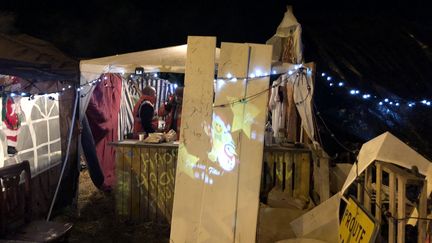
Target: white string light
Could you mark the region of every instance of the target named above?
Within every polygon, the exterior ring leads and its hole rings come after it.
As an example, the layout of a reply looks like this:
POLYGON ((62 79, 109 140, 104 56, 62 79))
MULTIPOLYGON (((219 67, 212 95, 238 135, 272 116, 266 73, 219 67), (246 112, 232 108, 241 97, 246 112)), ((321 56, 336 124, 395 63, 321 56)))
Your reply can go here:
MULTIPOLYGON (((361 98, 367 100, 377 100, 377 105, 382 106, 386 104, 395 107, 399 107, 403 105, 404 104, 409 107, 411 108, 415 106, 417 104, 421 104, 430 107, 432 102, 427 99, 424 99, 420 101, 414 102, 416 101, 401 102, 401 99, 396 99, 392 100, 388 98, 384 98, 384 99, 377 97, 379 96, 368 94, 370 93, 363 93, 363 95, 361 95, 361 98)), ((349 88, 349 94, 355 96, 361 94, 360 90, 351 88, 350 90, 349 88)), ((331 81, 333 79, 331 76, 324 72, 322 72, 321 75, 322 78, 327 81, 331 81)), ((346 86, 344 81, 340 81, 336 83, 338 87, 342 87, 346 86)), ((333 82, 328 82, 328 85, 331 87, 335 86, 333 82)))

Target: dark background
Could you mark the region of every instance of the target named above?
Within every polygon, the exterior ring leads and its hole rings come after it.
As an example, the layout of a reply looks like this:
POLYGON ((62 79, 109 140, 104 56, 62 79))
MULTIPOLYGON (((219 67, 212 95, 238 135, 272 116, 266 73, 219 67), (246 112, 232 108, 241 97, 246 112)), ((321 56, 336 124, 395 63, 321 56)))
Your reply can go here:
POLYGON ((315 107, 328 127, 318 118, 323 145, 332 156, 345 150, 336 142, 335 137, 350 150, 357 148, 362 143, 386 131, 390 131, 427 157, 432 158, 431 138, 432 108, 419 104, 412 108, 406 106, 407 102, 432 98, 432 9, 426 0, 383 2, 371 1, 264 1, 255 3, 244 1, 223 1, 191 3, 183 1, 81 1, 55 1, 1 0, 0 31, 12 33, 25 33, 50 42, 72 57, 79 59, 97 57, 184 44, 188 35, 209 35, 218 37, 218 41, 263 43, 273 35, 285 12, 287 4, 293 5, 294 12, 303 29, 304 56, 307 62, 312 61, 317 63, 318 72, 330 73, 335 80, 343 80, 346 84, 344 88, 329 87, 324 79, 316 78, 315 107), (355 88, 381 98, 389 98, 404 104, 399 107, 391 106, 379 106, 376 101, 366 100, 348 95, 349 88, 355 88))

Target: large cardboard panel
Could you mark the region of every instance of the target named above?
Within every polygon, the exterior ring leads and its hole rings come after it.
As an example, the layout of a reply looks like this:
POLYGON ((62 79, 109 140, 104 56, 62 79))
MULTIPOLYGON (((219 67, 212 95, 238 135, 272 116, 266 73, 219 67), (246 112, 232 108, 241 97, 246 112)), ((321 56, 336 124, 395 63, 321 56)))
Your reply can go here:
POLYGON ((220 61, 218 69, 218 78, 216 82, 216 90, 211 129, 212 143, 212 148, 208 156, 209 164, 217 172, 210 175, 211 181, 210 185, 204 189, 204 193, 202 219, 198 242, 233 242, 235 233, 236 223, 236 217, 239 171, 240 140, 242 131, 242 125, 245 120, 244 113, 244 104, 240 103, 233 103, 245 97, 246 85, 246 81, 240 77, 246 77, 249 55, 249 45, 232 43, 222 43, 221 48, 220 61), (225 78, 238 77, 240 79, 227 80, 225 78), (227 148, 231 150, 231 158, 227 153, 227 148))
MULTIPOLYGON (((254 79, 249 80, 246 86, 246 97, 255 97, 248 100, 244 105, 244 122, 242 128, 242 132, 240 135, 240 151, 239 178, 238 190, 235 238, 237 242, 256 242, 256 232, 259 202, 259 185, 261 176, 264 140, 264 133, 267 110, 269 86, 269 77, 254 79)), ((250 44, 250 57, 248 74, 255 72, 257 76, 261 73, 265 75, 270 73, 271 66, 272 46, 264 45, 250 44)))
POLYGON ((194 178, 194 169, 200 161, 206 166, 207 161, 199 158, 207 158, 207 152, 211 146, 209 137, 205 135, 204 124, 211 124, 211 120, 213 99, 213 86, 215 63, 216 37, 188 37, 188 44, 182 114, 180 140, 177 164, 175 189, 173 207, 173 211, 170 237, 172 242, 197 242, 202 212, 202 204, 203 193, 205 185, 204 180, 194 178))

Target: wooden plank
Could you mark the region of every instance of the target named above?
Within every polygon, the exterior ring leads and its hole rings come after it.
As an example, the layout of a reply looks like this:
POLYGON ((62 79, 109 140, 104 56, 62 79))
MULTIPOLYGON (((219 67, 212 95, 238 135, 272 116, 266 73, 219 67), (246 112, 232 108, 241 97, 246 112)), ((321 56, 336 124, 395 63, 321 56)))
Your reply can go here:
POLYGON ((390 192, 389 199, 389 211, 392 216, 391 218, 390 216, 389 219, 389 223, 388 221, 389 227, 389 243, 394 243, 396 239, 396 232, 395 223, 396 223, 393 218, 392 217, 396 217, 397 217, 396 210, 396 177, 394 173, 390 171, 389 176, 389 194, 390 192))
POLYGON ((158 212, 160 213, 158 216, 158 222, 161 223, 165 223, 166 221, 166 198, 167 178, 166 163, 164 155, 166 153, 166 149, 158 149, 157 158, 157 168, 158 182, 157 186, 158 196, 157 200, 158 212))
POLYGON ((149 149, 147 148, 140 148, 140 172, 141 170, 140 179, 140 217, 141 221, 145 221, 149 220, 149 174, 150 160, 149 149))
POLYGON ((365 171, 365 182, 364 184, 365 190, 363 190, 364 196, 364 205, 366 209, 370 212, 371 212, 371 199, 372 193, 371 186, 372 182, 371 167, 367 167, 365 171))
MULTIPOLYGON (((211 166, 215 168, 220 168, 222 176, 215 179, 215 183, 210 187, 205 187, 203 202, 204 207, 201 218, 201 224, 198 242, 233 242, 234 240, 236 226, 238 223, 236 215, 236 211, 238 203, 239 167, 242 163, 241 156, 242 151, 240 141, 241 137, 244 132, 244 124, 249 123, 245 116, 245 103, 232 103, 245 97, 246 80, 240 78, 236 81, 220 80, 231 75, 235 77, 243 77, 247 76, 247 71, 249 52, 249 46, 244 44, 226 43, 222 43, 221 47, 218 71, 218 80, 216 86, 215 99, 213 112, 212 133, 212 148, 208 157, 212 161, 211 166), (236 152, 229 160, 224 148, 228 146, 236 152)), ((262 160, 258 167, 261 169, 262 160)), ((251 161, 243 160, 247 163, 251 163, 251 161)), ((262 153, 258 158, 262 159, 262 153)), ((248 151, 252 151, 251 146, 248 151)))
POLYGON ((157 149, 155 148, 150 148, 149 151, 149 158, 150 156, 149 165, 149 178, 148 176, 149 184, 149 220, 153 222, 156 222, 158 216, 157 213, 157 196, 158 198, 157 191, 157 171, 156 164, 157 166, 156 155, 157 149))
POLYGON ((301 169, 300 174, 301 178, 300 191, 300 196, 304 198, 303 199, 307 200, 309 199, 310 187, 311 165, 310 156, 310 154, 308 153, 301 153, 301 169))
POLYGON ((298 123, 298 119, 297 110, 294 99, 294 83, 290 82, 289 81, 286 85, 287 93, 287 97, 288 103, 286 107, 286 127, 287 141, 292 143, 297 142, 297 138, 298 128, 299 130, 300 126, 298 123))
MULTIPOLYGON (((427 218, 427 182, 425 179, 420 196, 419 203, 419 209, 418 207, 419 213, 419 218, 423 218, 427 218)), ((418 222, 418 243, 424 243, 426 238, 426 234, 427 220, 424 220, 420 219, 418 222)))
MULTIPOLYGON (((204 181, 195 179, 191 168, 196 162, 195 158, 207 158, 207 152, 211 145, 209 137, 205 136, 203 125, 207 125, 211 124, 212 118, 213 93, 215 62, 216 37, 188 37, 188 44, 185 75, 185 85, 183 99, 179 152, 177 162, 176 177, 170 240, 173 242, 197 242, 200 231, 201 219, 203 208, 203 203, 204 181)), ((206 165, 208 158, 202 161, 206 165)))
POLYGON ((381 202, 382 204, 381 196, 382 178, 382 170, 381 163, 377 162, 376 165, 376 198, 375 213, 375 217, 379 224, 380 222, 381 224, 381 216, 382 212, 381 207, 382 207, 381 202))
MULTIPOLYGON (((255 242, 259 203, 259 191, 260 175, 262 167, 262 157, 264 146, 264 135, 265 123, 267 116, 267 111, 269 83, 269 77, 249 81, 247 86, 246 97, 264 92, 264 93, 249 101, 245 104, 244 111, 245 123, 250 119, 254 119, 250 129, 250 136, 247 136, 247 127, 244 134, 241 135, 240 139, 241 150, 240 154, 239 177, 238 199, 237 208, 237 218, 235 234, 235 242, 255 242), (258 109, 259 113, 252 118, 252 108, 258 109)), ((249 67, 249 73, 259 70, 264 73, 271 73, 271 67, 272 46, 264 45, 250 44, 251 49, 249 67)))
POLYGON ((310 178, 310 157, 308 153, 297 153, 295 154, 294 169, 294 187, 293 196, 296 198, 301 198, 306 200, 309 198, 310 178))
POLYGON ((284 179, 284 163, 284 154, 279 152, 280 153, 275 154, 276 158, 276 183, 275 187, 281 190, 283 189, 284 179))
POLYGON ((134 147, 133 149, 132 147, 131 170, 131 192, 130 196, 131 204, 131 220, 134 222, 139 222, 140 220, 140 198, 141 200, 140 193, 140 149, 136 147, 134 147))
MULTIPOLYGON (((402 176, 398 175, 397 178, 398 183, 397 194, 397 218, 405 218, 406 216, 406 210, 405 206, 406 202, 406 196, 405 198, 406 192, 406 179, 402 176)), ((397 232, 397 241, 400 242, 404 242, 405 240, 405 229, 406 221, 404 220, 398 220, 397 225, 398 225, 397 232)))
POLYGON ((168 180, 167 196, 166 194, 167 200, 166 204, 167 212, 167 221, 171 223, 172 215, 173 201, 174 195, 175 171, 176 167, 177 155, 177 149, 169 149, 169 152, 164 156, 167 156, 167 169, 169 182, 168 180))
POLYGON ((291 198, 293 195, 293 191, 292 187, 293 183, 293 172, 292 168, 293 162, 293 152, 285 152, 284 155, 284 160, 286 164, 285 171, 285 188, 284 192, 286 192, 291 198))

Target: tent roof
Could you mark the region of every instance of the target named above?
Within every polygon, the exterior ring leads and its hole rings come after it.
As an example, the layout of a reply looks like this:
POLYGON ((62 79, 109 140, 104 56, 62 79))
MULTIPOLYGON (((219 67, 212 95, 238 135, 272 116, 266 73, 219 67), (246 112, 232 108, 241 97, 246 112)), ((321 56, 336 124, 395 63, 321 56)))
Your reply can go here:
POLYGON ((379 161, 391 163, 410 169, 415 165, 418 169, 419 173, 425 175, 428 183, 427 188, 428 196, 432 190, 432 169, 431 162, 419 154, 392 134, 387 131, 379 136, 369 141, 363 145, 359 153, 358 160, 358 172, 356 172, 356 166, 354 165, 349 173, 345 183, 342 188, 342 193, 346 191, 351 184, 355 181, 357 173, 360 174, 374 161, 379 161))
POLYGON ((79 75, 78 62, 66 56, 59 50, 49 43, 24 34, 14 35, 7 35, 0 32, 0 74, 16 76, 29 80, 36 81, 73 81, 78 82, 79 75))
MULTIPOLYGON (((102 73, 112 72, 119 73, 134 73, 136 67, 143 67, 146 72, 161 72, 184 73, 186 60, 187 48, 187 44, 151 50, 136 52, 99 58, 80 61, 80 68, 81 72, 90 76, 99 75, 102 73)), ((219 58, 219 47, 216 50, 216 63, 219 58)))

